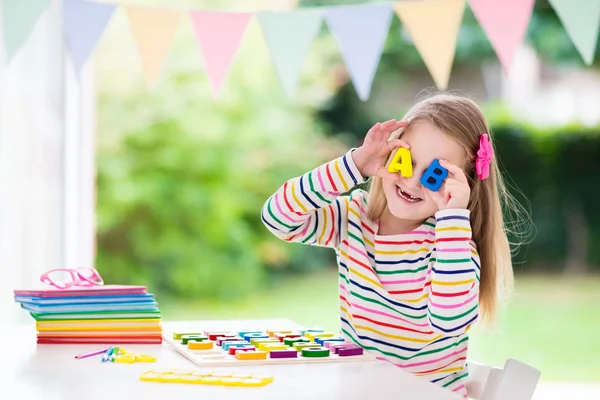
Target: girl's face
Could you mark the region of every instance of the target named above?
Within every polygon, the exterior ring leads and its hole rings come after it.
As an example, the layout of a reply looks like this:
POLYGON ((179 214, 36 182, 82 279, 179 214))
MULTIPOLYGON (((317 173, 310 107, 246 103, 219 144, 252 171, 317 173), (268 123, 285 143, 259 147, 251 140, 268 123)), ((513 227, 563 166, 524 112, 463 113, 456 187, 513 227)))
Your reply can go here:
MULTIPOLYGON (((426 121, 415 121, 402 134, 400 138, 409 144, 413 167, 413 175, 409 178, 403 177, 398 172, 396 180, 383 179, 383 188, 387 201, 388 210, 396 218, 406 220, 423 221, 438 212, 438 205, 424 192, 428 190, 421 185, 420 178, 434 159, 445 160, 464 169, 466 157, 464 149, 455 141, 434 125, 426 121)), ((444 184, 440 190, 444 191, 444 184)), ((391 159, 395 152, 390 155, 391 159)))

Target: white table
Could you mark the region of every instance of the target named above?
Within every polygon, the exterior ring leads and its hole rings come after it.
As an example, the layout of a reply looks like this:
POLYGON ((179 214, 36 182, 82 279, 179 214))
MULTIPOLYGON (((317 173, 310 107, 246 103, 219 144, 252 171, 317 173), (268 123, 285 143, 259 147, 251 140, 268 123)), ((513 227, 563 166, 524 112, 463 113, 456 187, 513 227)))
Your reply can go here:
MULTIPOLYGON (((273 399, 378 399, 458 400, 460 397, 421 378, 412 375, 382 361, 256 366, 240 366, 235 371, 254 371, 274 376, 274 381, 263 387, 240 387, 144 382, 139 380, 140 373, 153 368, 176 368, 193 369, 197 367, 167 344, 159 345, 124 345, 127 349, 135 352, 151 354, 157 357, 157 362, 151 364, 143 363, 132 364, 102 363, 99 356, 82 359, 73 359, 76 354, 103 347, 103 345, 36 345, 35 325, 14 325, 0 332, 1 353, 0 398, 59 400, 82 399, 141 399, 175 400, 190 399, 258 399, 262 400, 273 399)), ((201 325, 211 329, 210 324, 221 327, 228 323, 230 327, 247 325, 246 322, 224 321, 162 322, 165 329, 174 330, 201 325)), ((254 321, 255 324, 264 322, 265 326, 280 326, 294 324, 288 320, 254 321)), ((233 370, 230 366, 219 370, 233 370)))

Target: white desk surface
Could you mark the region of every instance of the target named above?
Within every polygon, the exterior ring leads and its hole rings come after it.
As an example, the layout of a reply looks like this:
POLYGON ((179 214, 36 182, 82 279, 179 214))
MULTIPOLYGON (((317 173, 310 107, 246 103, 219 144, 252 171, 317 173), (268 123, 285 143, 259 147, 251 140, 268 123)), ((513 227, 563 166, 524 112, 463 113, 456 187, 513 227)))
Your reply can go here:
MULTIPOLYGON (((74 359, 74 355, 106 346, 99 344, 77 344, 37 345, 35 325, 13 325, 0 331, 1 358, 0 377, 0 398, 58 400, 85 399, 141 399, 175 400, 192 399, 242 399, 246 400, 289 399, 378 399, 458 400, 460 397, 422 378, 414 376, 382 361, 256 366, 239 366, 236 371, 254 371, 274 376, 274 381, 263 387, 232 387, 205 385, 145 382, 139 380, 140 373, 153 368, 178 368, 191 369, 199 368, 175 351, 170 345, 123 345, 130 351, 151 354, 157 357, 156 363, 123 364, 107 362, 102 364, 99 356, 82 359, 74 359)), ((247 326, 249 321, 171 322, 162 321, 165 330, 187 329, 191 327, 205 326, 209 329, 221 329, 226 326, 237 327, 247 326)), ((264 326, 294 326, 293 322, 286 320, 251 321, 264 326)), ((209 368, 230 371, 233 367, 209 368)))

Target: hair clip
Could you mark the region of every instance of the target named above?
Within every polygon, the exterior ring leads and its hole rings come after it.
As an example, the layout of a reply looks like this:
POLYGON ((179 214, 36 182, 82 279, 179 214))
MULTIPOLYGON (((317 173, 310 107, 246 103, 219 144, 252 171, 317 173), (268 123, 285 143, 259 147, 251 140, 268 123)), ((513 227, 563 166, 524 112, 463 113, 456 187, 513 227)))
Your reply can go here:
POLYGON ((483 180, 489 177, 489 167, 491 163, 493 156, 493 150, 488 134, 485 133, 480 136, 480 146, 477 152, 476 165, 476 172, 480 180, 483 180))

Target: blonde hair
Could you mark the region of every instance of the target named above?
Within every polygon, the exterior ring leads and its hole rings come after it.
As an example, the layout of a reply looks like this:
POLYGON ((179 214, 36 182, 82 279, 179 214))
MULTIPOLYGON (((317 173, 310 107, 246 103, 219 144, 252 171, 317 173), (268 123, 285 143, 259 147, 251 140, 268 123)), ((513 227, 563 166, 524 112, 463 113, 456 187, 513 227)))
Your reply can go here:
MULTIPOLYGON (((494 150, 489 177, 484 180, 478 179, 475 170, 475 162, 481 134, 487 133, 494 147, 494 139, 483 113, 473 101, 467 98, 447 93, 438 93, 415 104, 407 113, 403 119, 409 121, 409 125, 419 120, 426 121, 436 126, 461 145, 465 149, 467 156, 465 170, 471 189, 469 205, 472 232, 472 238, 476 245, 480 259, 480 279, 479 296, 480 320, 489 322, 495 319, 500 294, 508 295, 513 289, 513 272, 510 246, 507 233, 514 233, 508 229, 509 224, 504 221, 503 206, 505 211, 514 211, 520 215, 523 208, 509 193, 499 171, 497 155, 494 150)), ((380 177, 374 177, 371 183, 367 212, 368 218, 374 221, 379 219, 387 205, 380 177)))

